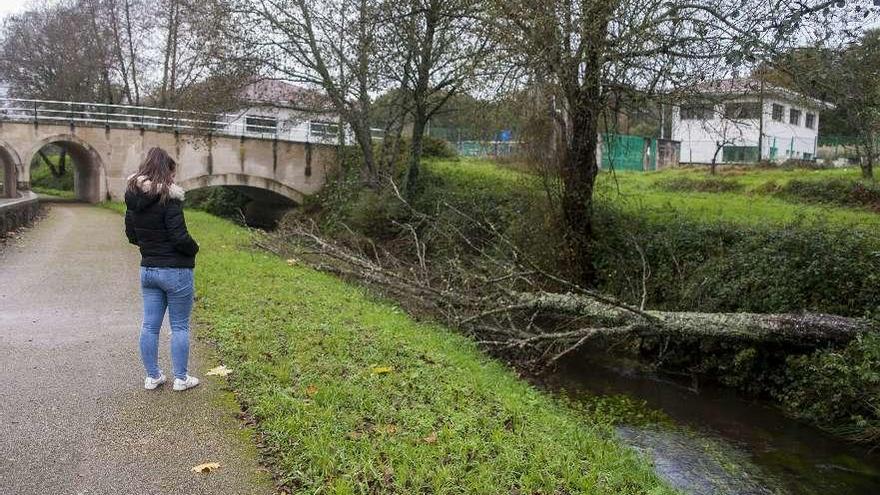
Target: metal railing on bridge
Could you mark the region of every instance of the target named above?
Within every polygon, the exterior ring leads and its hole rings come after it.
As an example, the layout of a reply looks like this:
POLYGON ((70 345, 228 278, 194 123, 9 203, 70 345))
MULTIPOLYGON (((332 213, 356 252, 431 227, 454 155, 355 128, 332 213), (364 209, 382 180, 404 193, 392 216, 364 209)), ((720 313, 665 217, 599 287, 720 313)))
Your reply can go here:
MULTIPOLYGON (((0 98, 0 121, 47 123, 112 127, 117 128, 165 130, 169 132, 180 131, 202 134, 210 134, 264 138, 286 141, 332 144, 338 143, 340 127, 337 122, 310 120, 299 121, 278 119, 265 115, 249 114, 245 111, 234 113, 213 113, 151 107, 60 101, 8 98, 0 98)), ((345 141, 350 142, 350 133, 345 131, 345 141)))

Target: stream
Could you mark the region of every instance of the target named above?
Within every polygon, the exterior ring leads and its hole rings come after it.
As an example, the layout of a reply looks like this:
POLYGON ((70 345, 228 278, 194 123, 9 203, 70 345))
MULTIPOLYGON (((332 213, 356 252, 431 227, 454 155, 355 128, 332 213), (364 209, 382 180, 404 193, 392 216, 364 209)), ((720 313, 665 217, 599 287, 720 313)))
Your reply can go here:
POLYGON ((880 450, 871 454, 865 447, 851 444, 787 417, 765 402, 744 400, 728 389, 705 388, 696 393, 692 387, 651 374, 645 374, 618 361, 613 364, 585 361, 581 359, 576 362, 569 362, 557 373, 546 379, 546 384, 575 400, 589 401, 591 397, 622 395, 647 404, 647 408, 662 411, 673 424, 643 425, 617 425, 616 432, 623 441, 653 460, 656 472, 674 487, 687 494, 712 495, 790 494, 795 495, 880 495, 880 450))

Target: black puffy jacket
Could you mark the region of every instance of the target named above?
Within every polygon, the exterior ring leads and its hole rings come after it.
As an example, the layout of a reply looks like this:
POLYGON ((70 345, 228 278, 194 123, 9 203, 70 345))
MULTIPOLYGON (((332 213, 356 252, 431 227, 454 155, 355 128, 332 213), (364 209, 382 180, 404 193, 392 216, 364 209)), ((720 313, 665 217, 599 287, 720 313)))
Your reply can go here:
MULTIPOLYGON (((183 191, 178 185, 171 185, 168 199, 163 205, 159 195, 146 193, 143 189, 135 192, 126 190, 125 201, 127 208, 125 216, 125 229, 129 242, 138 246, 142 257, 141 266, 154 267, 194 268, 196 255, 200 247, 189 234, 186 226, 182 209, 183 191)), ((145 181, 140 179, 139 183, 142 187, 145 181)), ((148 186, 142 188, 148 190, 148 186)))

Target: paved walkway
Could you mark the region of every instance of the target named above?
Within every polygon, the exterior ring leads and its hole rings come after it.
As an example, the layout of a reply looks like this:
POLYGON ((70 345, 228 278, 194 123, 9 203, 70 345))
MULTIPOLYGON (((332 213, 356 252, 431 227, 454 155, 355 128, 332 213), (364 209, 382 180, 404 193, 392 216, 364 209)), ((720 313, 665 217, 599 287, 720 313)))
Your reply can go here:
MULTIPOLYGON (((172 392, 169 384, 157 391, 145 391, 137 347, 141 310, 138 282, 138 253, 124 239, 122 217, 110 211, 85 205, 56 204, 34 228, 0 246, 0 482, 0 495, 46 494, 234 494, 238 495, 272 493, 267 473, 258 466, 251 436, 236 418, 237 409, 221 378, 204 376, 204 371, 217 364, 205 346, 194 343, 189 370, 204 380, 200 387, 184 393, 172 392), (205 462, 219 462, 223 467, 209 474, 193 474, 190 467, 205 462)), ((170 373, 166 325, 160 351, 162 369, 170 373)))

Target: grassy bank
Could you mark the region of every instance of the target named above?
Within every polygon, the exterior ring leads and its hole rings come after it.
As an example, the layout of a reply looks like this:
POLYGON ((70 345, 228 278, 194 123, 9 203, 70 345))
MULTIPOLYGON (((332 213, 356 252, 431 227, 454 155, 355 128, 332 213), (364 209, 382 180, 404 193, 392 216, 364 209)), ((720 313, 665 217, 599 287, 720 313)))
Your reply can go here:
POLYGON ((705 169, 686 168, 650 173, 627 172, 615 174, 602 174, 599 183, 599 192, 609 200, 632 210, 649 211, 658 216, 684 214, 693 219, 704 221, 728 221, 751 225, 759 225, 767 223, 820 222, 871 229, 880 228, 880 215, 866 210, 810 201, 784 194, 787 185, 796 181, 816 184, 831 181, 857 181, 860 177, 857 169, 814 170, 799 168, 741 168, 721 169, 716 177, 712 178, 705 169), (668 190, 663 184, 683 179, 698 183, 711 180, 732 184, 736 190, 719 192, 668 190))
POLYGON ((254 417, 268 455, 282 481, 295 493, 560 494, 673 494, 655 476, 646 462, 618 444, 612 437, 602 414, 575 412, 526 384, 502 365, 483 356, 469 340, 438 326, 415 322, 391 304, 376 302, 363 290, 297 264, 250 250, 248 232, 228 222, 196 211, 186 213, 190 230, 202 246, 197 269, 197 314, 201 335, 215 342, 226 365, 235 370, 229 379, 244 407, 254 417))

